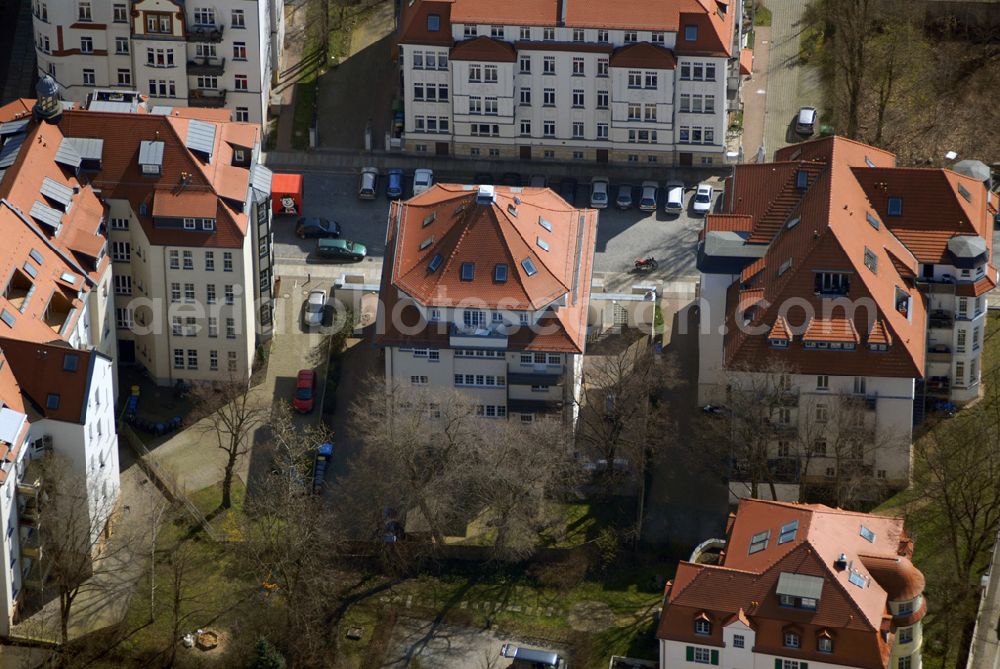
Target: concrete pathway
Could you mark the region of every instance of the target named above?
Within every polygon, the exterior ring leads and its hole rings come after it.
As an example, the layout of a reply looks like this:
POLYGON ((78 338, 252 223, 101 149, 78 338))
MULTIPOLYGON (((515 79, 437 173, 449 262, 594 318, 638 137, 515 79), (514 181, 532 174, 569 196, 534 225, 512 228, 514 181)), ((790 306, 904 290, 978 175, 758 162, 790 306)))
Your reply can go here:
POLYGON ((743 102, 743 131, 742 144, 745 162, 756 162, 759 149, 763 144, 766 110, 771 31, 770 27, 755 28, 753 69, 751 76, 742 83, 741 98, 743 102))
POLYGON ((998 539, 994 549, 988 574, 988 581, 981 600, 966 669, 1000 669, 1000 533, 998 539))
MULTIPOLYGON (((148 588, 143 590, 151 543, 154 536, 154 521, 159 520, 159 514, 167 505, 160 492, 136 464, 127 448, 120 448, 121 496, 118 515, 113 526, 113 531, 103 555, 98 561, 94 576, 83 585, 71 610, 69 633, 71 639, 79 638, 118 623, 126 614, 133 597, 148 597, 148 588)), ((14 636, 22 635, 31 638, 57 640, 59 635, 59 604, 56 591, 45 591, 43 597, 53 597, 37 612, 19 623, 14 629, 14 636)))
MULTIPOLYGON (((305 368, 316 368, 320 381, 316 409, 308 415, 294 414, 294 423, 300 430, 320 419, 325 375, 327 335, 320 331, 305 332, 302 328, 301 307, 309 291, 318 287, 329 292, 330 282, 320 281, 306 282, 300 277, 281 277, 281 300, 277 300, 275 314, 275 335, 270 347, 267 372, 263 381, 251 390, 253 404, 258 407, 268 407, 277 402, 290 402, 294 391, 297 372, 305 368)), ((151 451, 150 458, 171 475, 181 490, 190 493, 203 489, 221 480, 227 456, 217 445, 211 430, 211 418, 205 418, 173 435, 151 451)), ((259 447, 268 440, 267 427, 262 425, 251 437, 253 447, 248 457, 240 458, 235 471, 245 482, 250 483, 255 475, 265 472, 270 465, 270 458, 265 456, 259 447)))
POLYGON ((302 70, 302 51, 305 41, 307 3, 303 0, 288 0, 284 3, 285 19, 285 40, 278 75, 278 82, 273 91, 280 95, 280 106, 278 116, 277 148, 283 150, 292 150, 292 135, 294 127, 295 83, 300 78, 302 70))
MULTIPOLYGON (((764 138, 768 162, 772 159, 775 150, 800 140, 792 128, 793 120, 799 108, 808 105, 820 108, 823 97, 819 73, 815 68, 801 65, 798 57, 801 33, 803 29, 802 19, 807 4, 803 0, 767 0, 767 5, 772 13, 767 70, 766 107, 764 138)), ((754 150, 745 144, 746 151, 754 150)))

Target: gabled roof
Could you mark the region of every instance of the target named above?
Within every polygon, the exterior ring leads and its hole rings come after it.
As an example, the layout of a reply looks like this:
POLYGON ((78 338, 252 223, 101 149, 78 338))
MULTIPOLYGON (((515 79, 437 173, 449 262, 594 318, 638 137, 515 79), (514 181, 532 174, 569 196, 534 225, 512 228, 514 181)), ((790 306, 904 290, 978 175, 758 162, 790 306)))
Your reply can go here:
POLYGON ((641 42, 628 45, 615 50, 610 59, 610 67, 618 67, 627 68, 631 67, 670 70, 676 69, 677 61, 673 53, 664 47, 645 42, 641 42))
POLYGON ((410 0, 402 3, 399 44, 425 44, 445 46, 450 46, 453 41, 450 22, 453 0, 410 0), (440 26, 437 31, 428 30, 428 18, 431 14, 438 16, 440 26))
POLYGON ((456 43, 450 53, 450 59, 454 61, 512 62, 516 61, 516 53, 514 48, 510 43, 484 36, 474 38, 456 43))

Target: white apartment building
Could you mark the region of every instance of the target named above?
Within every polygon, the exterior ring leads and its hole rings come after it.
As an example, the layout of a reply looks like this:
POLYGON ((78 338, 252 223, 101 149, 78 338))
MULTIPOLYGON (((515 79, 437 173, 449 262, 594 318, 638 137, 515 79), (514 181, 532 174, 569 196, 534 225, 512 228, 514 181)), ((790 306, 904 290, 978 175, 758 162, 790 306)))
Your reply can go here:
MULTIPOLYGON (((8 634, 26 587, 41 587, 48 569, 40 542, 45 526, 36 459, 50 450, 65 457, 83 481, 92 540, 105 531, 118 499, 120 485, 114 414, 116 333, 112 319, 112 276, 102 204, 92 185, 57 159, 63 138, 57 125, 36 119, 21 100, 0 108, 0 232, 8 249, 0 258, 4 283, 0 301, 0 448, 3 452, 0 480, 0 553, 6 566, 0 579, 0 634, 8 634)), ((59 102, 42 109, 54 111, 51 121, 58 120, 59 102)))
POLYGON ((924 575, 912 564, 913 542, 905 530, 902 519, 846 511, 816 504, 792 504, 745 499, 730 517, 724 539, 709 539, 694 549, 689 561, 680 562, 674 579, 667 583, 658 629, 660 669, 693 669, 702 665, 746 669, 921 669, 922 620, 926 612, 924 575))
MULTIPOLYGON (((778 497, 797 500, 800 485, 836 480, 847 465, 890 488, 905 488, 910 478, 912 429, 937 402, 962 403, 979 396, 987 294, 997 283, 997 271, 990 263, 995 196, 980 181, 951 170, 897 167, 894 154, 841 138, 825 138, 779 150, 773 163, 737 166, 726 183, 722 212, 708 215, 697 255, 701 279, 699 402, 727 403, 726 394, 770 373, 784 394, 772 420, 776 432, 769 464, 783 469, 778 497), (847 463, 826 450, 846 429, 858 430, 858 439, 893 439, 877 450, 860 444, 855 462, 847 463), (855 407, 845 428, 835 415, 843 406, 855 407)), ((737 465, 730 491, 738 498, 748 494, 737 465)))
POLYGON ((479 0, 415 0, 404 5, 399 42, 405 117, 402 147, 406 152, 529 160, 546 159, 693 165, 722 165, 730 110, 737 108, 741 66, 747 74, 748 58, 742 51, 742 18, 739 8, 716 0, 670 0, 656 5, 618 6, 574 0, 542 0, 527 6, 522 3, 490 3, 479 0))
POLYGON ((575 419, 585 342, 597 217, 597 211, 573 209, 549 189, 439 184, 406 202, 393 202, 388 223, 387 261, 384 265, 375 340, 385 350, 386 380, 402 387, 452 388, 475 398, 482 417, 530 422, 539 416, 561 417, 570 425, 575 419))
POLYGON ((273 74, 276 73, 284 34, 283 0, 227 0, 211 2, 184 2, 180 0, 32 0, 38 68, 58 81, 63 98, 83 104, 95 88, 138 92, 149 97, 153 104, 168 107, 204 107, 229 109, 234 120, 261 125, 266 120, 273 74))

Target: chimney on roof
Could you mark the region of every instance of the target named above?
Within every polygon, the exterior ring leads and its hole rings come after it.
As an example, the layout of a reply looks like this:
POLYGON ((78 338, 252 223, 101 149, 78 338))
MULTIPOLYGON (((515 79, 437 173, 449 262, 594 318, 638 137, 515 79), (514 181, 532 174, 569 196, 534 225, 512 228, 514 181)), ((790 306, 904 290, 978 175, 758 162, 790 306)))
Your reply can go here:
POLYGON ((495 203, 495 188, 491 185, 479 185, 476 198, 476 203, 479 205, 491 205, 495 203))
POLYGON ((834 563, 834 567, 839 571, 846 569, 848 561, 847 557, 845 553, 840 553, 837 559, 834 563))

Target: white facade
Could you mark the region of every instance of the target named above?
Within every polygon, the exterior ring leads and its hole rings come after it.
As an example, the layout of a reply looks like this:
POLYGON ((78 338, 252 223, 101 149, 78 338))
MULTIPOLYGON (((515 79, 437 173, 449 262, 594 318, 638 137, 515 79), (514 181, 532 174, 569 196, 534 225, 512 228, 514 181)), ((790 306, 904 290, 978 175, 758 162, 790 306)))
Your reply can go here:
POLYGON ((645 42, 673 51, 678 34, 669 32, 581 29, 566 27, 468 25, 455 22, 451 27, 455 42, 485 36, 508 43, 514 54, 513 61, 467 60, 461 55, 450 61, 451 48, 438 45, 400 44, 404 94, 404 150, 417 153, 450 153, 457 156, 574 160, 693 165, 718 165, 724 163, 727 120, 727 75, 733 67, 729 57, 676 55, 676 67, 615 65, 613 50, 645 42))
POLYGON ((261 124, 266 120, 273 73, 276 69, 284 32, 283 0, 218 0, 214 2, 176 3, 171 0, 65 0, 33 0, 36 52, 39 68, 57 80, 64 98, 83 103, 94 88, 134 90, 150 97, 154 105, 224 107, 233 111, 233 119, 261 124))

